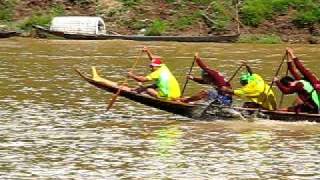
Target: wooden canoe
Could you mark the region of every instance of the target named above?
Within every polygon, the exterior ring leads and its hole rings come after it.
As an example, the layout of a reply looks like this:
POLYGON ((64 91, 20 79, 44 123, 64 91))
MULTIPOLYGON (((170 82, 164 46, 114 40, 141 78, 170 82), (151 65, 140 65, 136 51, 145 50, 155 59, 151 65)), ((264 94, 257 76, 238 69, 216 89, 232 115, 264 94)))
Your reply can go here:
MULTIPOLYGON (((232 119, 261 118, 265 119, 285 121, 290 122, 299 121, 303 121, 320 122, 320 115, 318 114, 296 113, 292 112, 278 111, 272 111, 249 108, 235 107, 225 107, 214 105, 208 106, 204 104, 190 104, 173 101, 169 101, 152 97, 144 94, 139 94, 127 87, 122 87, 119 96, 121 96, 136 102, 168 112, 176 114, 194 119, 203 120, 214 120, 218 119, 227 120, 232 119)), ((96 69, 92 66, 92 78, 86 75, 78 70, 75 71, 86 81, 96 87, 112 93, 116 93, 120 87, 117 83, 101 77, 97 74, 96 69)))
POLYGON ((33 26, 40 34, 42 33, 46 33, 67 39, 82 40, 111 40, 116 39, 125 40, 146 41, 166 41, 187 42, 220 42, 222 43, 235 42, 239 39, 239 34, 227 35, 204 36, 153 36, 131 35, 110 35, 104 34, 98 35, 76 34, 67 33, 56 31, 52 31, 47 28, 45 28, 41 26, 33 26))
POLYGON ((15 36, 19 36, 17 35, 21 34, 15 31, 4 31, 0 30, 0 38, 7 38, 15 36))

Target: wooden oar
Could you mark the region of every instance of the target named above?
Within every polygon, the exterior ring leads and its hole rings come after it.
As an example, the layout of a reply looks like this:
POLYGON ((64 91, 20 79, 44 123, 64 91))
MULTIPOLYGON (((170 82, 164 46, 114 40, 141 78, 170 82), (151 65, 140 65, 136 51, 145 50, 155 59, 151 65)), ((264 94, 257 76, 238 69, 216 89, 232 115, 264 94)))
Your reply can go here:
MULTIPOLYGON (((111 108, 115 102, 117 98, 121 92, 121 86, 125 86, 124 85, 127 84, 128 78, 127 76, 126 78, 122 84, 120 87, 119 85, 119 88, 117 92, 113 95, 109 103, 108 104, 106 111, 108 112, 111 108)), ((130 70, 131 73, 137 64, 140 58, 141 58, 142 53, 141 51, 138 57, 135 61, 130 70)))
MULTIPOLYGON (((191 75, 192 70, 194 66, 197 56, 198 58, 198 53, 195 53, 194 59, 188 73, 188 76, 191 75)), ((181 94, 181 97, 183 97, 183 95, 189 80, 187 77, 183 87, 181 94)))
MULTIPOLYGON (((287 56, 287 51, 282 58, 282 60, 278 67, 276 72, 274 76, 273 77, 271 82, 269 86, 269 88, 265 97, 263 101, 262 100, 262 104, 265 103, 266 99, 267 101, 268 95, 270 92, 274 83, 273 78, 274 80, 274 77, 277 77, 285 60, 287 56)), ((260 107, 259 109, 261 109, 260 107)))
POLYGON ((243 64, 241 64, 236 70, 229 80, 228 79, 229 84, 238 73, 241 69, 243 66, 243 64))
MULTIPOLYGON (((280 100, 278 108, 279 106, 281 109, 283 102, 284 96, 284 92, 283 94, 282 92, 280 100)), ((286 76, 288 76, 288 71, 289 73, 288 65, 286 71, 286 76)), ((288 55, 287 57, 287 62, 288 60, 288 55)))

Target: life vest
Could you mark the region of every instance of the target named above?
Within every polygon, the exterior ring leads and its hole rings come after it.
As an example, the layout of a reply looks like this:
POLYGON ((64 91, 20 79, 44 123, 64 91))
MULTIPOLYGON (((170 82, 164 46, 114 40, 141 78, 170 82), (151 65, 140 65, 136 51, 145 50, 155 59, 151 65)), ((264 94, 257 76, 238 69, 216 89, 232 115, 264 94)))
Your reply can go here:
POLYGON ((311 84, 311 83, 305 80, 299 80, 299 82, 303 83, 304 87, 303 85, 305 91, 307 91, 310 95, 314 103, 317 105, 318 109, 320 108, 320 94, 317 93, 317 92, 311 84))

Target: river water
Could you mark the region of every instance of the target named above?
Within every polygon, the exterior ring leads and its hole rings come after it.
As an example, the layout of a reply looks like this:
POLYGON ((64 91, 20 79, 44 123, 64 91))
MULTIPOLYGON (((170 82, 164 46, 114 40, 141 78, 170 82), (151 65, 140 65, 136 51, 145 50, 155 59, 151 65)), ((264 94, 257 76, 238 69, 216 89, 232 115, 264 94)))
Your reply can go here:
MULTIPOLYGON (((249 122, 239 120, 231 121, 195 121, 141 105, 119 97, 110 112, 106 113, 106 104, 112 96, 92 86, 80 79, 74 71, 75 67, 90 74, 90 66, 96 66, 100 74, 115 81, 123 81, 128 70, 136 59, 140 60, 134 71, 141 74, 148 74, 148 61, 145 54, 139 59, 140 48, 147 46, 155 53, 162 56, 179 81, 183 84, 185 75, 191 64, 195 52, 199 52, 200 56, 213 67, 217 68, 230 77, 239 64, 239 60, 247 60, 255 72, 264 76, 270 82, 282 57, 285 45, 222 44, 206 43, 141 42, 125 41, 86 41, 44 40, 20 38, 0 40, 0 121, 0 175, 1 179, 220 179, 320 179, 320 124, 306 122, 288 123, 276 121, 260 120, 249 122)), ((303 59, 308 67, 319 73, 320 47, 313 45, 294 45, 297 55, 303 59)), ((200 90, 202 87, 190 81, 185 94, 189 95, 200 90)), ((237 76, 232 83, 236 88, 238 84, 237 76)), ((288 105, 294 97, 285 98, 288 105)), ((199 68, 194 68, 194 74, 199 74, 199 68)), ((138 85, 131 81, 132 86, 138 85)))

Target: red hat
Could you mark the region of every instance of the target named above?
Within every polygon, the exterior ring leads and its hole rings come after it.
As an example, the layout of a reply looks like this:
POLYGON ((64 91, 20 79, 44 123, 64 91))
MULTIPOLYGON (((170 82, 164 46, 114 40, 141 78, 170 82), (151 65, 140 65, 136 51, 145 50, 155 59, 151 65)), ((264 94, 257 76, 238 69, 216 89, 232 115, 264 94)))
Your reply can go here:
POLYGON ((161 63, 161 58, 159 57, 153 57, 150 65, 151 66, 157 67, 155 66, 161 66, 162 62, 161 63))

